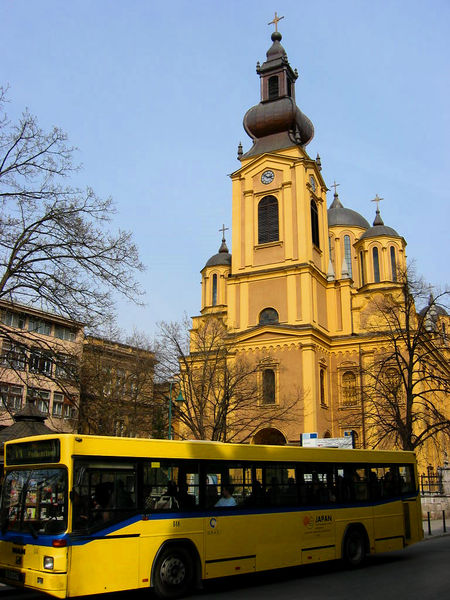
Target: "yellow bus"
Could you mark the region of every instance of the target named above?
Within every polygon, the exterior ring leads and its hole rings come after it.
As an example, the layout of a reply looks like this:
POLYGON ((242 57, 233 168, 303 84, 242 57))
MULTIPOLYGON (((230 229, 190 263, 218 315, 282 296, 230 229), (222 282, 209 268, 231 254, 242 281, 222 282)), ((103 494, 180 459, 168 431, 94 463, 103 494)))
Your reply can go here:
POLYGON ((0 512, 0 581, 33 589, 61 598, 141 588, 153 587, 160 598, 181 597, 207 579, 342 558, 350 567, 360 566, 367 554, 397 550, 420 540, 423 536, 415 454, 401 452, 224 444, 215 442, 152 440, 61 434, 22 439, 5 444, 5 469, 0 512))

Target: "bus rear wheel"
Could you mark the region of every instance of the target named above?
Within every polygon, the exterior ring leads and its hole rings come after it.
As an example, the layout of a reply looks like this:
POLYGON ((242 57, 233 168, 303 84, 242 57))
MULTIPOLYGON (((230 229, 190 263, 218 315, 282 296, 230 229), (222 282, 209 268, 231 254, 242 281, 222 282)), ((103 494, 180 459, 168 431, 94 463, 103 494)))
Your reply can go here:
POLYGON ((360 566, 364 563, 366 555, 366 545, 365 537, 360 528, 351 527, 345 536, 343 546, 343 560, 346 565, 351 568, 356 568, 360 566))
POLYGON ((171 600, 182 597, 189 592, 193 584, 194 576, 194 567, 192 558, 187 549, 181 546, 168 546, 162 550, 157 560, 154 571, 154 588, 158 598, 171 600))

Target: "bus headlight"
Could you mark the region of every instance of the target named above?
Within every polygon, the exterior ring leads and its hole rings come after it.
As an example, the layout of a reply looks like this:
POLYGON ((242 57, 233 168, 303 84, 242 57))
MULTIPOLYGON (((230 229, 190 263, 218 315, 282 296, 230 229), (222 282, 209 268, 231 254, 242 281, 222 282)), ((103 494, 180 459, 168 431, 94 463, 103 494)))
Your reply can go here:
POLYGON ((44 556, 44 564, 43 562, 44 569, 49 570, 53 570, 54 566, 54 561, 53 557, 48 556, 44 556))

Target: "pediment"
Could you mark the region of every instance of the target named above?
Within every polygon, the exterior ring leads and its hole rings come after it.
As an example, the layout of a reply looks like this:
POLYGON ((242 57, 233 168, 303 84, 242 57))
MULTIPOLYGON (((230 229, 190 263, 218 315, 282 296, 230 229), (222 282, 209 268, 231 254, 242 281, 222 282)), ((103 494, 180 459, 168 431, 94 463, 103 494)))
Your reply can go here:
POLYGON ((299 338, 300 331, 286 328, 267 326, 259 327, 236 334, 236 343, 243 342, 271 342, 278 341, 276 342, 291 341, 299 338))

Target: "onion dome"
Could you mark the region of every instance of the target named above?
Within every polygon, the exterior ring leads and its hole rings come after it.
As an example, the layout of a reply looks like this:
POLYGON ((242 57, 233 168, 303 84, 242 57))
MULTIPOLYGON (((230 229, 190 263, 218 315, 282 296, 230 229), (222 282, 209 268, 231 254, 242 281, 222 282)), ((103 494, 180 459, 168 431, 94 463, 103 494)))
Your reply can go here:
POLYGON ((204 268, 209 267, 216 266, 220 265, 231 266, 231 255, 226 244, 225 238, 223 235, 221 245, 217 254, 213 255, 207 262, 204 268))
POLYGON ((335 190, 334 199, 327 212, 328 216, 328 223, 329 227, 338 226, 360 227, 361 228, 368 229, 370 226, 367 220, 357 212, 353 210, 344 207, 339 199, 337 192, 335 190))
POLYGON ((244 117, 244 129, 253 140, 252 148, 240 158, 244 158, 279 149, 297 145, 302 147, 307 145, 314 136, 314 128, 312 122, 300 111, 295 102, 295 81, 298 77, 297 70, 293 71, 289 64, 286 52, 280 42, 282 38, 281 34, 276 30, 271 37, 273 44, 266 54, 267 58, 263 65, 257 64, 257 72, 261 79, 261 103, 249 109, 244 117))
POLYGON ((418 313, 422 316, 429 314, 434 320, 441 316, 449 316, 445 308, 435 302, 434 295, 430 293, 428 304, 418 313))
POLYGON ((376 211, 376 216, 373 223, 373 226, 366 230, 363 234, 360 239, 364 239, 378 237, 382 236, 395 237, 399 238, 401 237, 392 227, 385 226, 380 214, 379 207, 376 211))

